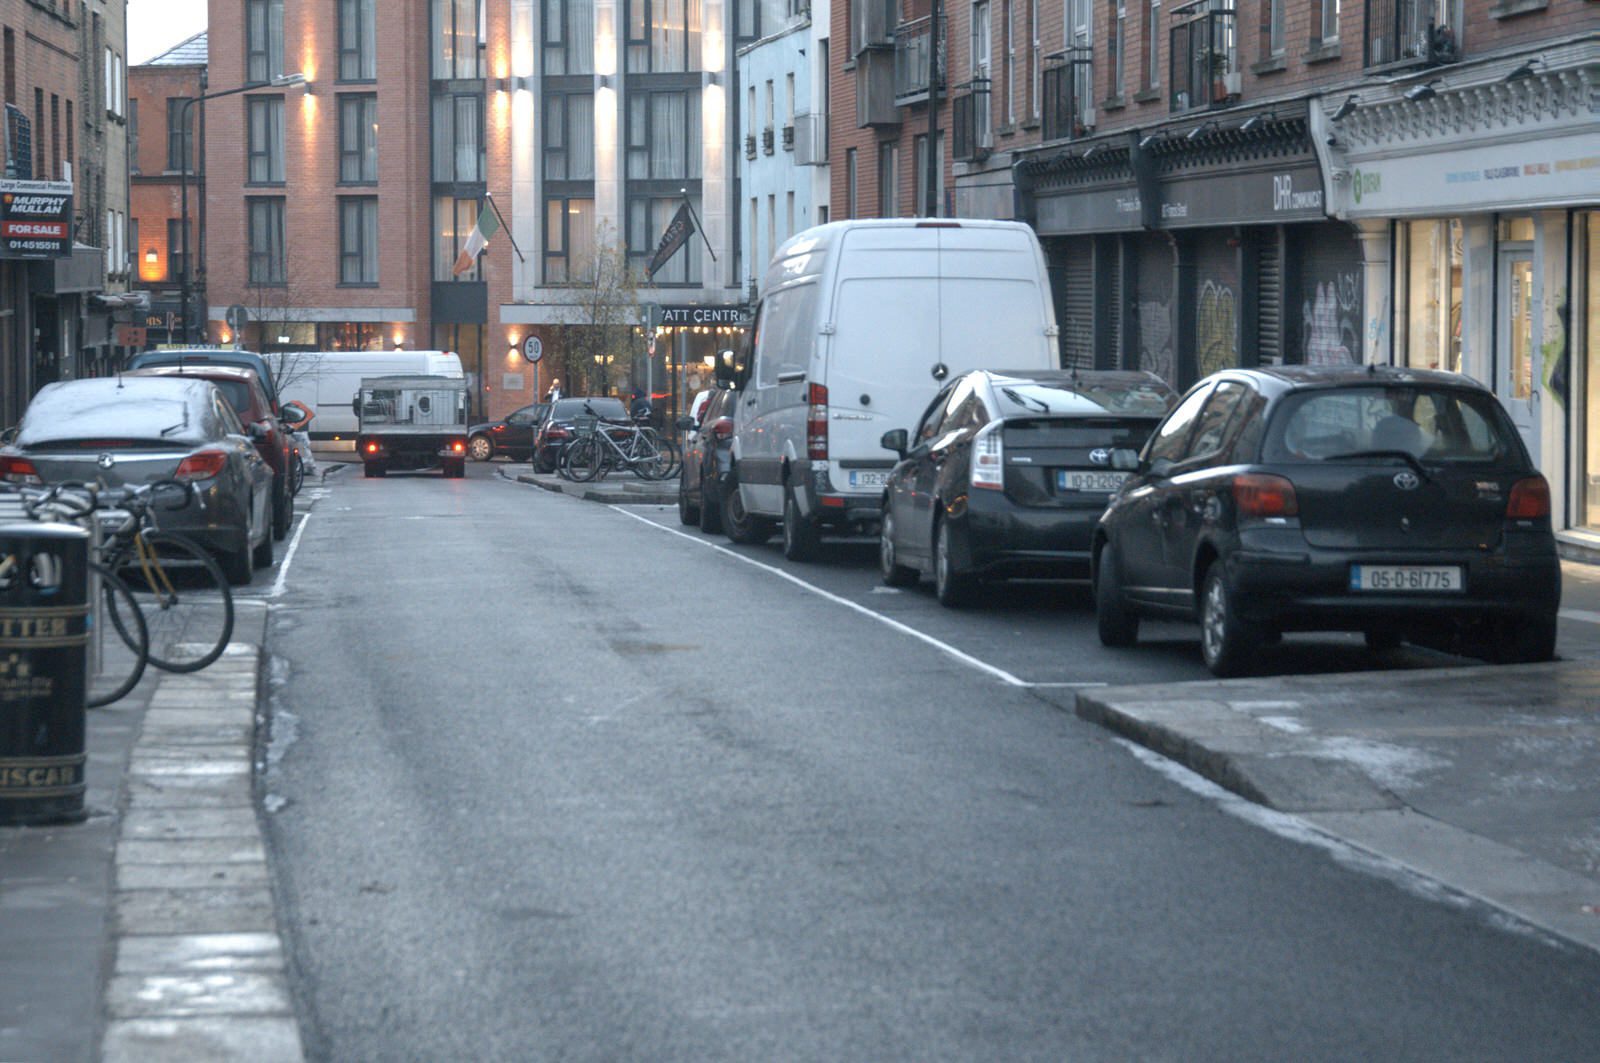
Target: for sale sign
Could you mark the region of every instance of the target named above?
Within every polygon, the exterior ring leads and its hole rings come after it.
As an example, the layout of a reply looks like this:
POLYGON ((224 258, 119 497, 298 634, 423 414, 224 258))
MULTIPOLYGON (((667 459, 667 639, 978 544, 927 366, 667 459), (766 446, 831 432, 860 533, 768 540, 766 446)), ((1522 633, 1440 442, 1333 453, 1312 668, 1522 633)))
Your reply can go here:
POLYGON ((40 259, 70 256, 72 247, 73 185, 69 182, 0 180, 0 258, 40 259))

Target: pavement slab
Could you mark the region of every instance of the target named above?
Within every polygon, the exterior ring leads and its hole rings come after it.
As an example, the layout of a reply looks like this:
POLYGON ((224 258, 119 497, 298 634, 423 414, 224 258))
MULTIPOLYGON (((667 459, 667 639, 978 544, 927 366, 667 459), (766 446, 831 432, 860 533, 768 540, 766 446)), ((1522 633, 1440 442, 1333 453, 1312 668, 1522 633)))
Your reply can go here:
POLYGON ((208 1063, 219 1060, 249 1060, 255 1063, 297 1063, 304 1058, 297 1024, 292 1017, 262 1018, 226 1017, 136 1019, 109 1023, 105 1034, 102 1058, 106 1063, 208 1063))

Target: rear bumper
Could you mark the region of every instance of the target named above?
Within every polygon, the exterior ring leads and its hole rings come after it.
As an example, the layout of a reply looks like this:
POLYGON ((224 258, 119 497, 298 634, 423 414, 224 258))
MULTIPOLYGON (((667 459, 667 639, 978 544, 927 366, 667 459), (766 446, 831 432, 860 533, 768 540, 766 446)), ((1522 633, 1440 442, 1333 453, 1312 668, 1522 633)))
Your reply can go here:
POLYGON ((465 460, 467 439, 465 433, 394 436, 364 434, 357 437, 357 453, 364 462, 379 461, 388 467, 397 469, 434 467, 448 460, 465 460))
POLYGON ((833 483, 825 463, 821 463, 816 467, 808 466, 798 479, 803 493, 800 503, 821 528, 842 534, 858 533, 876 529, 882 518, 882 488, 876 488, 869 492, 840 490, 833 483))
POLYGON ((1092 536, 1102 511, 1098 509, 1033 509, 1019 507, 997 493, 975 490, 968 497, 962 530, 972 570, 990 578, 1032 578, 1089 579, 1092 536))

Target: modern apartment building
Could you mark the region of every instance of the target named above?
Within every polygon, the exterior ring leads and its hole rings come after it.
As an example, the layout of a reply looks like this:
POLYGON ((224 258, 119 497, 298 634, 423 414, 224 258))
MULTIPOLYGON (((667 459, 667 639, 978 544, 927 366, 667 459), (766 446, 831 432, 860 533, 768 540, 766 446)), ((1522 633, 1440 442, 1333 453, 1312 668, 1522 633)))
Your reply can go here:
POLYGON ((4 197, 0 212, 0 425, 14 424, 32 395, 47 382, 109 372, 122 354, 114 318, 127 319, 120 295, 129 278, 126 154, 126 0, 0 0, 0 42, 4 100, 4 197))

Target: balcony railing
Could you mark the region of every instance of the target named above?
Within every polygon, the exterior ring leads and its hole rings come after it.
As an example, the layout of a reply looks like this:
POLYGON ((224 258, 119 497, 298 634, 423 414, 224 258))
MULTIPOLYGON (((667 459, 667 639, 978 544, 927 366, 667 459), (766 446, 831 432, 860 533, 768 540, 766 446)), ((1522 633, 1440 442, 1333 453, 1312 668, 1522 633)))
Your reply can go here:
POLYGON ((1093 48, 1077 47, 1049 57, 1042 73, 1042 136, 1043 140, 1069 139, 1087 135, 1093 131, 1095 123, 1093 103, 1093 48))
POLYGON ((795 127, 791 124, 782 127, 781 136, 781 143, 784 151, 794 151, 795 133, 795 127))
POLYGON ((744 145, 746 158, 753 161, 757 156, 757 146, 755 134, 746 134, 744 145))
POLYGON ((1369 0, 1365 9, 1364 46, 1364 66, 1371 67, 1402 63, 1418 66, 1433 66, 1459 61, 1462 23, 1461 0, 1369 0))
POLYGON ((897 105, 902 106, 926 99, 930 91, 930 70, 941 91, 945 86, 945 59, 947 52, 947 20, 940 16, 936 57, 932 19, 925 17, 900 24, 895 30, 895 93, 897 105))
POLYGON ((981 160, 987 156, 992 148, 991 80, 979 78, 955 89, 952 100, 953 159, 961 161, 981 160))
POLYGON ((1241 78, 1238 62, 1235 9, 1223 5, 1223 0, 1197 0, 1174 9, 1173 16, 1181 21, 1172 28, 1170 35, 1170 110, 1185 111, 1221 105, 1240 94, 1241 78))
POLYGON ((797 165, 825 165, 828 161, 828 115, 824 113, 804 113, 795 115, 794 138, 795 161, 797 165))
POLYGON ((775 135, 773 127, 769 126, 763 128, 761 136, 762 153, 768 155, 774 154, 775 148, 775 135))

